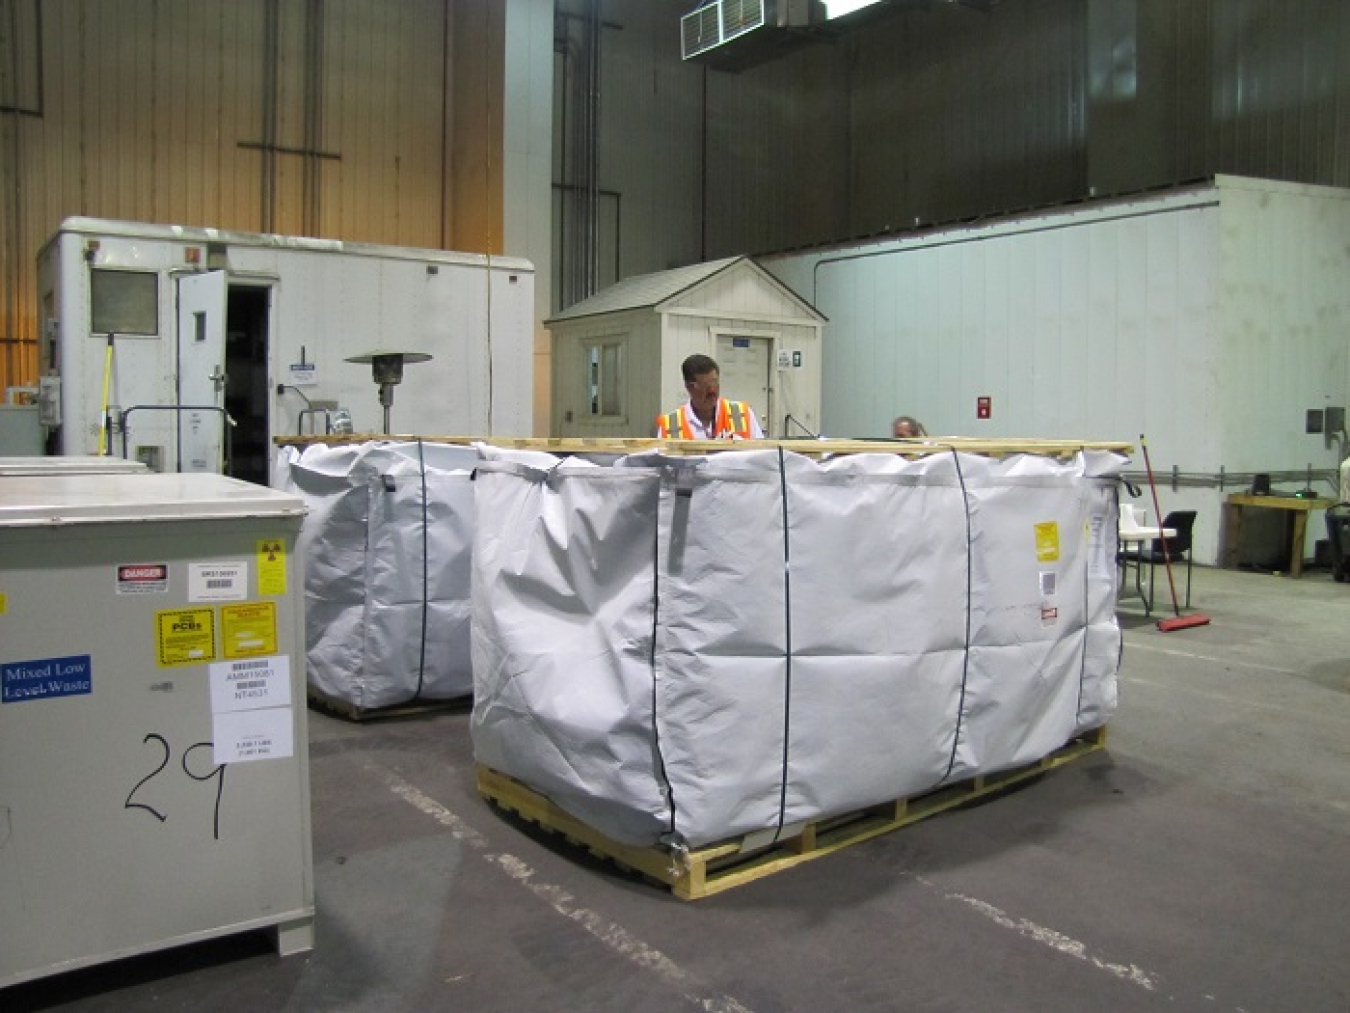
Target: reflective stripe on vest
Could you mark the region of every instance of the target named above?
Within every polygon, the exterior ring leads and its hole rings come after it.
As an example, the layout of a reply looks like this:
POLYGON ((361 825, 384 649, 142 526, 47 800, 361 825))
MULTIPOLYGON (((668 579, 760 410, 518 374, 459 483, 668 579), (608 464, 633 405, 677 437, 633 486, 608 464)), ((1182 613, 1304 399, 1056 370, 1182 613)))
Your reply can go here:
POLYGON ((744 439, 749 439, 753 438, 749 420, 750 416, 748 405, 744 402, 723 399, 720 403, 715 436, 721 436, 729 433, 744 439))
POLYGON ((724 401, 726 408, 726 413, 729 417, 726 430, 733 432, 742 439, 748 439, 751 434, 751 414, 745 408, 745 401, 724 401))
POLYGON ((684 409, 678 409, 658 417, 658 437, 664 439, 693 439, 693 434, 684 417, 684 409))

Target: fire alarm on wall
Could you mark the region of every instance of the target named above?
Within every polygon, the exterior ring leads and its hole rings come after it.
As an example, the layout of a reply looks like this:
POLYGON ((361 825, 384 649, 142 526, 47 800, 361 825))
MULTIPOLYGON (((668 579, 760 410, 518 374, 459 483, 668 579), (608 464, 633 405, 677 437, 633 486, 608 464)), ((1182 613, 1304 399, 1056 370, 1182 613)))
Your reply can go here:
POLYGON ((992 414, 992 399, 988 396, 977 396, 976 413, 977 419, 990 419, 992 414))

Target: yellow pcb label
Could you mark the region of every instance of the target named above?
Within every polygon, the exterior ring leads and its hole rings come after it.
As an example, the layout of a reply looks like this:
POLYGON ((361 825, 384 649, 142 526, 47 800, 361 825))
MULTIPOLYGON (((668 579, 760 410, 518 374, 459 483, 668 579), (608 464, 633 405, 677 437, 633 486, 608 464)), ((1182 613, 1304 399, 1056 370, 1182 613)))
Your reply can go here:
POLYGON ((234 605, 224 605, 220 607, 223 654, 226 660, 275 655, 277 651, 277 636, 276 605, 272 602, 260 602, 234 605))
POLYGON ((283 596, 287 591, 286 558, 285 543, 278 539, 265 539, 257 542, 258 593, 262 595, 283 596))
POLYGON ((7 610, 7 595, 0 591, 0 615, 6 614, 7 610))
POLYGON ((1060 555, 1060 546, 1057 522, 1052 521, 1035 524, 1035 535, 1037 559, 1040 562, 1053 562, 1058 560, 1060 555))
POLYGON ((165 667, 205 663, 216 660, 216 647, 214 613, 211 607, 156 611, 157 654, 159 667, 165 667))

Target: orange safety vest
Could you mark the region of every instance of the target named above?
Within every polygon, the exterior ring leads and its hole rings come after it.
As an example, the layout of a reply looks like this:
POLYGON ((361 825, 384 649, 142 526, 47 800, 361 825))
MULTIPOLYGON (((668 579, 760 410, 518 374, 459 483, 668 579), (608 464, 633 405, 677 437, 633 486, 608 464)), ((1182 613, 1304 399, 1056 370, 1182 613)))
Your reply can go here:
MULTIPOLYGON (((753 436, 750 422, 751 412, 747 402, 719 399, 712 438, 717 439, 732 437, 751 440, 753 436)), ((664 439, 678 439, 691 440, 695 438, 683 407, 661 415, 657 419, 658 437, 664 439)))

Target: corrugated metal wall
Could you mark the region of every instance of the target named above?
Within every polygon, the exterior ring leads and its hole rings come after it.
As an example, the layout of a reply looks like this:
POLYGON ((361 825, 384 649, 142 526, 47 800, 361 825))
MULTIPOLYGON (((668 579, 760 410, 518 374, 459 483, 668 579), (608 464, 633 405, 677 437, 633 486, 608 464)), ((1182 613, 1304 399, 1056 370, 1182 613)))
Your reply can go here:
POLYGON ((1129 193, 1226 172, 1331 185, 1350 185, 1350 12, 1341 0, 1005 0, 986 13, 960 4, 903 5, 861 31, 737 74, 709 71, 708 113, 706 258, 796 247, 1114 193, 1129 193))
POLYGON ((1082 192, 1085 173, 1086 110, 1083 102, 1086 11, 1081 3, 1014 2, 1002 5, 990 15, 952 3, 905 14, 849 41, 855 53, 849 114, 853 123, 853 200, 848 222, 850 234, 857 235, 964 217, 989 211, 1040 205, 1082 192))
POLYGON ((36 369, 33 265, 38 249, 65 216, 82 215, 483 252, 502 252, 502 37, 504 17, 502 0, 200 0, 153 4, 140 0, 0 0, 0 341, 0 386, 34 383, 36 369))

